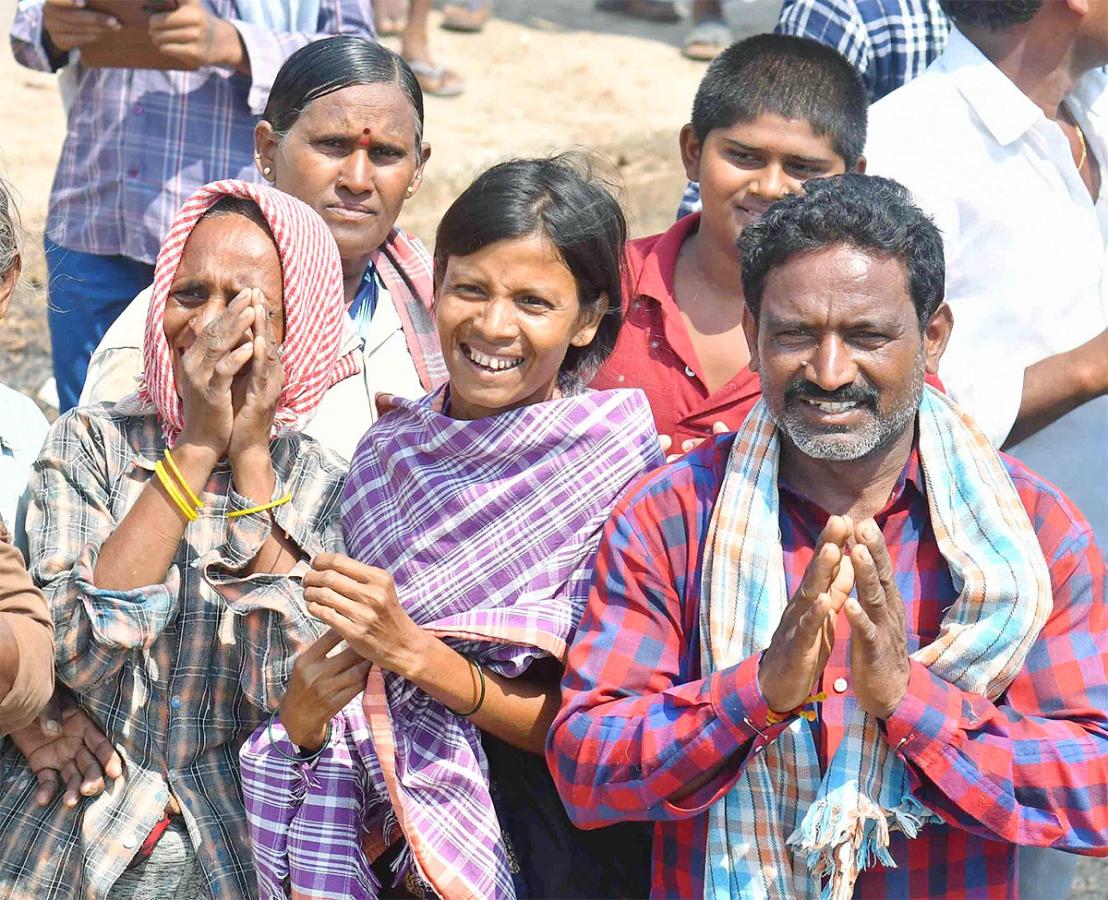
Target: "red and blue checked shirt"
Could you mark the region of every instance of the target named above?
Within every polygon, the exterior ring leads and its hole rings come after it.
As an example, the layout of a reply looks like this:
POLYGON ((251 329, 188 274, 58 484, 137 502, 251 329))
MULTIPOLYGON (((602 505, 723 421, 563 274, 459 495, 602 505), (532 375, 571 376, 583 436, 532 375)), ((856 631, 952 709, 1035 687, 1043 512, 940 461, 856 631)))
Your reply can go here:
MULTIPOLYGON (((220 66, 188 71, 72 67, 74 92, 67 113, 67 133, 51 193, 46 230, 47 237, 65 248, 93 254, 120 255, 153 264, 172 219, 186 199, 203 184, 225 178, 257 179, 253 158, 253 131, 280 66, 294 51, 312 41, 344 32, 375 39, 371 0, 320 0, 315 32, 275 31, 248 21, 238 0, 201 0, 211 12, 235 26, 250 62, 250 76, 220 66)), ((43 0, 26 0, 18 5, 10 36, 13 55, 22 66, 42 71, 56 70, 59 61, 46 54, 43 29, 43 0)))
MULTIPOLYGON (((600 545, 592 594, 568 659, 561 709, 551 731, 547 757, 572 820, 586 828, 627 820, 654 820, 652 895, 702 897, 708 808, 733 785, 753 749, 776 738, 786 725, 766 726, 767 706, 758 687, 758 655, 704 679, 700 673, 699 612, 703 547, 733 438, 731 434, 642 479, 617 505, 600 545), (677 803, 667 799, 722 762, 722 771, 701 788, 677 803)), ((868 869, 856 883, 858 897, 1016 896, 1016 843, 1046 845, 1087 854, 1108 855, 1108 610, 1105 606, 1106 568, 1086 522, 1062 493, 1012 459, 1004 461, 1035 529, 1051 573, 1055 607, 1020 673, 996 704, 947 684, 913 661, 907 695, 886 725, 886 734, 913 774, 916 795, 946 823, 926 827, 914 842, 895 832, 889 847, 898 867, 868 869)), ((888 545, 906 611, 909 651, 936 637, 944 612, 957 595, 932 533, 918 458, 914 452, 878 521, 888 545)), ((789 592, 796 591, 828 514, 782 484, 780 526, 789 592)), ((824 766, 842 738, 842 699, 850 690, 847 623, 840 616, 834 650, 820 682, 829 699, 817 707, 816 740, 824 766)))

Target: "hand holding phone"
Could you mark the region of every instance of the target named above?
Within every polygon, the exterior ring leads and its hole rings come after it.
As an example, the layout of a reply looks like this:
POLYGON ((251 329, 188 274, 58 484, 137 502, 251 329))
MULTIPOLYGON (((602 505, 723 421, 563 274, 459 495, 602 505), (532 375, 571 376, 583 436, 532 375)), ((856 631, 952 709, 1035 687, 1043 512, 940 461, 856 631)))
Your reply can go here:
POLYGON ((83 0, 46 0, 43 9, 43 28, 50 42, 57 51, 64 52, 91 44, 108 34, 120 31, 123 26, 119 19, 112 14, 91 9, 86 9, 83 0))

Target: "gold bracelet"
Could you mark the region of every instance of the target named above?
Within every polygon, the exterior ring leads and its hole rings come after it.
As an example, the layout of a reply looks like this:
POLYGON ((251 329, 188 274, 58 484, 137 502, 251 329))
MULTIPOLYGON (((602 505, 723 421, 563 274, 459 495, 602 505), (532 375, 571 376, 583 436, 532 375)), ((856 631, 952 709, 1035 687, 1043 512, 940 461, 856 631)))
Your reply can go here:
POLYGON ((164 453, 164 458, 168 465, 170 470, 182 487, 186 495, 197 511, 203 509, 203 504, 201 500, 193 491, 186 480, 173 459, 169 448, 167 447, 164 453))
POLYGON ((252 507, 247 509, 234 511, 226 514, 226 518, 232 518, 239 517, 253 513, 265 511, 285 504, 291 501, 292 497, 291 493, 287 493, 278 499, 265 504, 252 507))
POLYGON ((155 466, 155 472, 168 496, 172 499, 189 522, 195 521, 198 517, 197 512, 190 508, 182 495, 171 479, 162 462, 158 461, 155 466))

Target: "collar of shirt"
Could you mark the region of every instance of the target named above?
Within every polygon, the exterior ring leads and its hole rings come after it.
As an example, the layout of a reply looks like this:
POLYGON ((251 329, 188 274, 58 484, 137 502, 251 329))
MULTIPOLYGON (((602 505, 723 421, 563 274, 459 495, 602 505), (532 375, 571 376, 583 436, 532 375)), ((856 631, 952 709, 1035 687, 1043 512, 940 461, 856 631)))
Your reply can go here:
POLYGON ((723 420, 733 429, 739 425, 760 392, 760 381, 746 366, 728 382, 710 395, 700 378, 701 367, 675 298, 675 272, 677 259, 684 241, 700 226, 699 213, 681 218, 662 234, 633 241, 628 246, 628 266, 631 274, 627 281, 624 301, 625 325, 616 349, 594 383, 595 387, 642 387, 647 393, 660 431, 678 440, 709 435, 714 421, 723 420), (660 338, 671 353, 669 361, 656 352, 660 338))
POLYGON ((364 340, 368 334, 371 321, 376 310, 380 291, 380 285, 375 264, 371 259, 367 266, 358 290, 348 309, 348 315, 353 321, 360 337, 364 340))
POLYGON ((956 28, 952 28, 949 41, 940 63, 953 78, 959 90, 981 121, 999 143, 1006 146, 1019 138, 1045 117, 1041 109, 1032 101, 964 35, 956 28))
POLYGON ((677 221, 655 239, 643 255, 639 274, 632 287, 631 296, 625 298, 628 303, 639 297, 647 297, 654 300, 664 307, 671 307, 674 313, 678 312, 675 300, 675 273, 677 257, 684 242, 692 233, 698 230, 701 217, 701 213, 695 213, 677 221))
MULTIPOLYGON (((917 445, 913 443, 912 449, 884 506, 873 517, 880 527, 891 512, 919 500, 926 501, 926 490, 917 445)), ((789 484, 780 475, 778 481, 782 506, 808 526, 805 530, 813 543, 826 524, 831 514, 799 489, 789 484)))

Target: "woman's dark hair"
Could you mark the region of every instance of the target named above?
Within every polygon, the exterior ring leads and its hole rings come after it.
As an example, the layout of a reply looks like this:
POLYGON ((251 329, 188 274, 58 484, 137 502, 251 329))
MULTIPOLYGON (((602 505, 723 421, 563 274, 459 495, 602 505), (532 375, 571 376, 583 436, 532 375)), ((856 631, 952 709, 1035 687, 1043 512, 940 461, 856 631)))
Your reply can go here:
POLYGON ((496 165, 481 174, 450 206, 437 228, 434 259, 435 290, 442 284, 449 257, 469 255, 497 242, 542 235, 551 243, 575 279, 582 310, 595 309, 605 296, 608 304, 596 335, 587 347, 569 347, 560 370, 562 388, 574 388, 586 383, 613 350, 622 320, 622 296, 621 279, 627 225, 611 184, 597 176, 588 158, 580 154, 565 154, 549 158, 517 159, 496 165))
POLYGON ((941 234, 930 218, 915 206, 907 189, 891 179, 850 173, 839 176, 808 180, 803 194, 790 195, 772 205, 758 222, 745 228, 739 239, 745 300, 756 320, 759 315, 765 283, 770 272, 797 255, 841 245, 901 261, 907 273, 907 287, 922 329, 944 299, 945 262, 941 234))
POLYGON ((866 139, 868 98, 861 75, 837 50, 812 39, 790 35, 760 34, 733 44, 713 60, 701 81, 694 99, 691 122, 698 141, 703 142, 712 130, 752 121, 765 114, 807 121, 817 136, 829 136, 836 153, 842 158, 847 168, 853 168, 863 151, 866 139))
POLYGON ((416 77, 406 62, 395 52, 375 42, 352 35, 338 35, 310 43, 293 53, 281 67, 273 83, 262 119, 269 123, 279 138, 284 137, 313 100, 347 87, 370 84, 395 84, 405 95, 411 106, 415 123, 415 144, 418 157, 422 142, 424 113, 423 94, 416 77))

